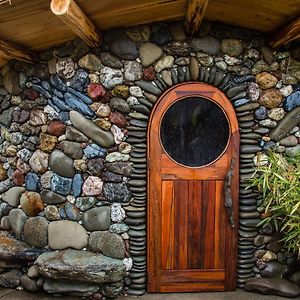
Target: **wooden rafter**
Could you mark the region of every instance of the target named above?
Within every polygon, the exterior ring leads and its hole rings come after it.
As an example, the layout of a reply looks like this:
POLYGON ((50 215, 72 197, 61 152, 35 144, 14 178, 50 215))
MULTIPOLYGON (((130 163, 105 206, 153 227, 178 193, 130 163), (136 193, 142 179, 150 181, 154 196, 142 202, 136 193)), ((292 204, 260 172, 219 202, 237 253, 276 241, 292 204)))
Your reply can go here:
POLYGON ((185 24, 185 29, 188 34, 193 35, 199 30, 201 23, 206 11, 208 4, 209 0, 188 0, 188 4, 187 8, 185 24))
POLYGON ((290 42, 299 38, 300 38, 300 17, 296 19, 291 23, 282 29, 278 32, 277 32, 272 36, 270 41, 270 45, 272 48, 276 48, 285 45, 290 42))
POLYGON ((97 47, 101 44, 102 38, 100 33, 96 27, 93 23, 85 14, 77 4, 72 0, 52 0, 50 5, 52 12, 60 18, 73 32, 87 43, 91 47, 97 47))
POLYGON ((1 58, 9 60, 10 59, 14 59, 23 61, 31 63, 33 63, 37 60, 36 58, 36 54, 33 52, 23 48, 20 46, 7 41, 1 40, 0 38, 0 56, 1 58))

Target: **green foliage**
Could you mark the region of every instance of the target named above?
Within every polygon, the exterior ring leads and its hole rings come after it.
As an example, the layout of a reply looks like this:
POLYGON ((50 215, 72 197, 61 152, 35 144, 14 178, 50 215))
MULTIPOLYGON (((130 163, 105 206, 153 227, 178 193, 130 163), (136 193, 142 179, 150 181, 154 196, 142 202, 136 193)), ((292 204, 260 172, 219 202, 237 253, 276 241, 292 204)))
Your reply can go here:
POLYGON ((297 252, 300 257, 300 157, 291 158, 277 153, 269 152, 268 163, 266 166, 257 167, 255 172, 250 180, 252 186, 255 186, 262 195, 263 199, 261 206, 262 211, 264 209, 267 217, 263 221, 262 223, 270 222, 274 224, 276 229, 283 233, 283 240, 288 249, 294 252, 297 252))

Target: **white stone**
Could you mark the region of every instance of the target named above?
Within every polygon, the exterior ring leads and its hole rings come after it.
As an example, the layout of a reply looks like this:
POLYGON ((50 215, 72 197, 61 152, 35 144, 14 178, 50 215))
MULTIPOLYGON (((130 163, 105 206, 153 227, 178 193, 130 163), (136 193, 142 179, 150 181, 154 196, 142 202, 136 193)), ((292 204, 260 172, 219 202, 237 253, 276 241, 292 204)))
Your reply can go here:
POLYGON ((48 163, 49 155, 46 153, 38 149, 38 150, 35 151, 29 161, 29 164, 33 171, 40 174, 45 173, 48 168, 48 163))
POLYGON ((113 69, 109 67, 104 67, 101 69, 100 76, 100 80, 102 84, 105 88, 110 89, 114 88, 114 87, 123 83, 123 75, 121 71, 122 70, 113 69))
POLYGON ((41 177, 40 179, 42 188, 46 189, 50 189, 51 185, 51 179, 54 173, 51 171, 46 171, 41 177))
POLYGON ((123 221, 124 220, 126 216, 125 211, 122 207, 120 203, 113 203, 111 207, 111 219, 113 222, 117 222, 119 223, 123 221))
POLYGON ((283 86, 280 90, 281 94, 285 97, 289 96, 293 91, 293 89, 292 85, 286 85, 288 86, 283 86))
POLYGON ((277 126, 277 122, 273 120, 269 119, 266 119, 261 121, 260 120, 259 125, 260 125, 264 127, 271 128, 275 128, 277 126))
POLYGON ((241 60, 234 57, 228 56, 230 55, 225 54, 224 57, 224 61, 225 59, 226 64, 231 66, 241 64, 242 62, 241 60))
POLYGON ((135 81, 141 79, 143 74, 143 70, 141 64, 135 61, 125 61, 124 68, 124 74, 125 80, 131 81, 135 81))
POLYGON ((139 102, 137 98, 133 96, 131 96, 127 98, 127 103, 131 106, 139 104, 139 102))
POLYGON ((124 258, 123 261, 123 263, 125 267, 126 271, 130 271, 132 269, 133 263, 132 258, 124 258))
POLYGON ((143 92, 141 88, 137 86, 131 86, 129 89, 129 91, 131 95, 131 96, 138 97, 143 97, 143 92))
POLYGON ((275 108, 271 109, 268 113, 268 117, 273 120, 278 121, 280 121, 285 116, 285 112, 283 108, 275 108))
POLYGON ((256 167, 257 166, 264 166, 268 164, 268 156, 266 154, 262 153, 258 153, 253 159, 253 161, 256 167))
POLYGON ((59 114, 52 106, 48 105, 46 107, 45 105, 44 112, 48 115, 48 119, 51 120, 59 119, 59 114))
POLYGON ((114 137, 114 140, 117 145, 121 143, 123 141, 124 135, 124 134, 120 128, 115 125, 112 125, 110 130, 111 130, 112 133, 114 137))

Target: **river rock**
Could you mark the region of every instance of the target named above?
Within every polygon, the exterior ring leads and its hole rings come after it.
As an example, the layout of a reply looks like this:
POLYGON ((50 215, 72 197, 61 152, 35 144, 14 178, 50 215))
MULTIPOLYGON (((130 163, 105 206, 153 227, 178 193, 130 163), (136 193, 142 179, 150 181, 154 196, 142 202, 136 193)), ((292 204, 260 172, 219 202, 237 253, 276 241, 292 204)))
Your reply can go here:
POLYGON ((89 238, 89 249, 93 252, 100 252, 106 256, 121 259, 125 257, 125 245, 123 239, 118 234, 112 233, 108 231, 95 231, 97 232, 92 232, 89 238))
POLYGON ((99 287, 97 284, 93 284, 77 281, 63 280, 59 279, 61 280, 46 279, 44 285, 43 283, 43 288, 47 293, 52 294, 65 294, 80 297, 89 297, 96 293, 99 289, 99 287))
POLYGON ((94 159, 89 159, 87 162, 87 167, 89 172, 93 175, 97 176, 101 176, 102 173, 105 168, 105 160, 101 158, 92 158, 94 159))
POLYGON ((135 81, 141 79, 143 74, 142 71, 142 67, 138 62, 134 61, 126 61, 124 65, 124 74, 125 80, 131 81, 135 81))
POLYGON ((52 205, 47 205, 44 210, 44 213, 47 220, 52 221, 57 221, 61 219, 58 208, 56 206, 52 205))
POLYGON ((101 61, 96 55, 89 53, 81 58, 78 62, 79 66, 84 69, 86 69, 90 71, 101 71, 101 70, 103 67, 101 61))
POLYGON ((107 199, 108 201, 113 202, 127 202, 129 201, 131 197, 131 193, 128 187, 125 183, 104 183, 103 190, 103 194, 107 199))
POLYGON ((246 291, 264 293, 262 294, 276 295, 286 297, 296 297, 300 295, 300 288, 296 285, 283 278, 251 278, 247 280, 247 281, 244 288, 246 291))
POLYGON ((297 145, 298 144, 298 140, 294 135, 290 135, 284 138, 279 141, 280 145, 282 145, 288 147, 292 147, 297 145))
POLYGON ((43 217, 32 217, 34 218, 30 218, 25 222, 24 229, 24 239, 27 244, 34 247, 41 248, 47 246, 48 240, 48 224, 47 220, 43 217))
POLYGON ((9 108, 3 111, 2 112, 0 115, 0 123, 5 126, 8 127, 9 127, 11 123, 13 118, 13 114, 15 109, 15 107, 10 107, 12 108, 9 108))
POLYGON ((266 264, 265 269, 261 270, 261 276, 264 277, 268 278, 272 278, 276 277, 281 278, 283 274, 287 271, 287 267, 284 265, 283 265, 276 261, 275 261, 266 262, 266 264))
POLYGON ((267 72, 263 72, 256 75, 256 82, 260 87, 262 89, 268 89, 273 87, 277 84, 278 80, 276 77, 267 72))
POLYGON ((278 106, 282 101, 283 97, 279 90, 275 88, 271 88, 271 89, 264 90, 261 94, 259 100, 260 105, 262 105, 268 108, 274 108, 278 106))
POLYGON ((67 140, 79 142, 86 142, 88 141, 88 137, 75 128, 71 126, 68 126, 66 129, 66 133, 65 135, 67 140))
POLYGON ((298 107, 293 110, 287 114, 285 116, 279 123, 277 127, 273 129, 270 133, 270 138, 276 141, 277 141, 285 137, 300 121, 300 107, 298 107))
POLYGON ((52 171, 53 171, 59 175, 65 177, 73 177, 75 174, 75 169, 73 165, 73 159, 66 155, 61 151, 57 149, 56 149, 50 154, 49 161, 49 165, 52 171))
POLYGON ((80 224, 70 221, 64 220, 62 221, 58 221, 50 222, 48 229, 48 233, 49 247, 54 250, 59 250, 68 248, 72 248, 80 250, 86 247, 88 242, 88 236, 86 231, 80 224))
POLYGON ((122 207, 120 203, 113 203, 113 205, 111 207, 111 218, 113 222, 117 222, 119 223, 123 221, 126 216, 125 211, 122 207))
POLYGON ((57 61, 56 66, 56 71, 58 75, 66 80, 71 78, 75 75, 76 67, 76 66, 72 58, 68 57, 65 57, 57 61))
POLYGON ((21 195, 20 200, 21 207, 26 214, 26 215, 31 216, 35 216, 39 214, 44 208, 44 206, 43 202, 39 193, 33 192, 26 192, 21 195))
POLYGON ((89 196, 96 196, 101 194, 102 192, 103 180, 102 182, 101 178, 94 176, 89 176, 84 182, 82 188, 84 195, 89 196))
POLYGON ((100 207, 94 208, 87 211, 82 215, 82 223, 85 228, 89 231, 91 231, 108 230, 110 226, 111 222, 110 213, 111 215, 110 207, 108 206, 102 206, 100 207))
POLYGON ((118 58, 126 60, 135 60, 138 56, 138 49, 136 44, 132 40, 127 37, 123 35, 112 43, 111 45, 111 49, 112 53, 118 57, 118 58))
POLYGON ((83 151, 81 147, 80 143, 69 141, 61 141, 58 146, 63 152, 65 154, 73 159, 78 159, 82 158, 83 154, 83 151))
POLYGON ((223 39, 221 43, 221 48, 222 52, 230 56, 238 56, 242 54, 243 50, 243 48, 241 40, 235 39, 223 39))
POLYGON ((287 147, 285 150, 285 154, 291 157, 294 157, 300 154, 300 144, 297 145, 293 147, 287 147))
POLYGON ((273 119, 271 120, 280 121, 285 116, 285 112, 284 112, 283 108, 275 108, 271 109, 268 113, 269 118, 273 119))
POLYGON ((13 187, 8 190, 1 195, 1 199, 6 202, 11 206, 13 207, 17 207, 20 203, 20 198, 22 194, 26 191, 26 189, 22 187, 13 187))
POLYGON ((6 72, 3 78, 3 85, 4 87, 10 94, 15 95, 19 95, 21 92, 22 91, 19 85, 19 74, 16 72, 12 70, 6 72))
POLYGON ((128 154, 123 154, 119 152, 112 152, 108 154, 105 159, 107 162, 111 162, 124 161, 128 161, 130 157, 129 156, 128 154))
POLYGON ((20 239, 23 228, 25 223, 28 218, 22 209, 16 208, 14 209, 12 209, 9 213, 9 222, 12 229, 12 230, 16 236, 17 239, 20 239))
POLYGON ((72 180, 73 179, 60 176, 58 174, 54 174, 51 179, 51 190, 56 193, 66 196, 69 194, 70 194, 72 187, 72 180))
POLYGON ((109 132, 105 131, 101 129, 95 124, 91 121, 87 119, 82 115, 79 113, 75 111, 71 111, 70 114, 70 119, 74 126, 80 131, 97 143, 103 147, 110 147, 114 144, 114 140, 113 135, 109 132))
POLYGON ((110 123, 114 124, 121 128, 125 127, 127 125, 127 121, 125 117, 122 113, 118 112, 111 112, 111 115, 110 113, 109 119, 110 123))
POLYGON ((24 275, 21 276, 20 281, 22 287, 26 290, 33 293, 39 291, 39 287, 37 285, 37 281, 28 277, 25 273, 24 275))
POLYGON ((296 91, 290 95, 284 100, 283 107, 286 111, 290 111, 294 109, 296 107, 300 106, 300 91, 296 91))
POLYGON ((121 71, 116 69, 113 69, 109 67, 105 67, 101 70, 100 75, 100 80, 103 86, 108 89, 112 89, 114 87, 123 83, 123 75, 121 71))
POLYGON ((82 282, 92 282, 100 284, 108 282, 115 282, 123 280, 125 273, 125 267, 122 262, 123 261, 107 257, 101 254, 96 254, 86 251, 79 251, 68 249, 68 250, 44 253, 37 258, 35 265, 41 274, 46 277, 56 279, 79 280, 82 282))
POLYGON ((37 173, 42 174, 46 172, 48 168, 48 162, 49 154, 46 153, 40 150, 36 150, 31 157, 29 161, 29 164, 33 171, 37 173))
POLYGON ((163 23, 155 23, 151 26, 151 30, 150 41, 156 44, 161 45, 165 45, 171 42, 172 40, 172 36, 169 30, 169 26, 167 24, 163 23))
POLYGON ((46 124, 47 122, 47 116, 44 112, 43 110, 35 109, 30 112, 30 117, 29 121, 30 125, 35 126, 41 126, 46 124))
POLYGON ((112 68, 119 69, 123 67, 123 63, 120 59, 108 52, 101 52, 100 57, 101 60, 104 65, 112 68))
POLYGON ((7 272, 4 272, 0 274, 0 286, 4 288, 16 288, 19 286, 21 277, 22 276, 22 272, 19 270, 14 269, 7 272))
POLYGON ((66 200, 66 198, 52 191, 45 189, 43 189, 41 193, 41 197, 44 203, 49 204, 47 205, 52 205, 64 203, 66 200))
POLYGON ((210 55, 215 55, 219 53, 221 48, 220 43, 216 38, 209 36, 204 36, 206 37, 198 38, 193 38, 191 44, 192 51, 197 52, 203 52, 210 55))
POLYGON ((40 147, 39 145, 40 150, 44 151, 48 153, 50 153, 55 147, 58 141, 57 137, 55 136, 43 133, 41 133, 40 136, 40 147))
POLYGON ((130 175, 132 171, 132 167, 131 163, 127 162, 115 162, 111 163, 107 163, 106 165, 106 168, 110 171, 115 172, 115 173, 127 176, 131 176, 130 175))
POLYGON ((165 69, 168 69, 172 67, 174 62, 174 57, 169 55, 162 57, 155 65, 155 71, 158 73, 165 69))
POLYGON ((163 54, 163 52, 161 48, 154 44, 149 42, 150 43, 144 43, 140 48, 139 53, 140 51, 140 56, 141 62, 143 67, 147 67, 151 65, 157 61, 163 54))

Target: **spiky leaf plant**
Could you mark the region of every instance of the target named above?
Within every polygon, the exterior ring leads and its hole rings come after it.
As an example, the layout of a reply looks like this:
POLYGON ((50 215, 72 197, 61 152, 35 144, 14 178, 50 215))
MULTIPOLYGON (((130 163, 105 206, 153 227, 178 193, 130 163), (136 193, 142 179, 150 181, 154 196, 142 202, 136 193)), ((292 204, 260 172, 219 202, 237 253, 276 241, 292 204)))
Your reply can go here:
POLYGON ((268 155, 268 164, 264 166, 258 167, 250 180, 252 186, 256 187, 263 197, 261 209, 265 211, 267 217, 263 221, 262 223, 266 223, 270 222, 274 224, 275 228, 283 233, 283 240, 288 250, 295 252, 300 256, 300 157, 288 157, 278 153, 270 152, 268 155))

